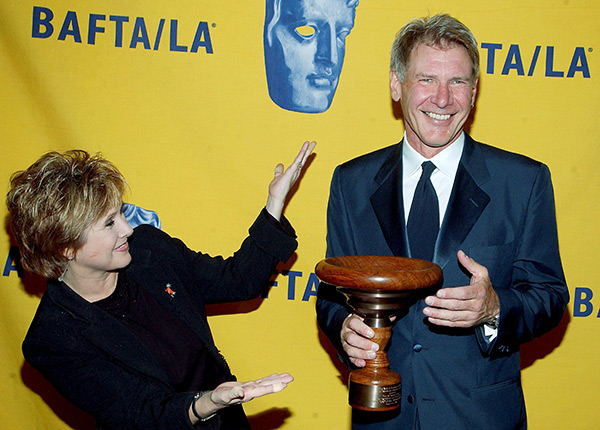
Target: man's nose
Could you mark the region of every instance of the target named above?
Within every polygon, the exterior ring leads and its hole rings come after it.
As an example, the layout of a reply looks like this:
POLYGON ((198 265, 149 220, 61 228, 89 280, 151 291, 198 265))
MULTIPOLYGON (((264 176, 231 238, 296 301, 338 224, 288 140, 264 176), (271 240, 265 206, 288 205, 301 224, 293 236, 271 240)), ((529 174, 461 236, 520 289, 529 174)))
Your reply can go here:
POLYGON ((437 107, 443 108, 453 103, 453 97, 452 92, 448 84, 440 83, 436 88, 436 90, 432 97, 432 101, 437 107))
POLYGON ((319 62, 322 62, 329 66, 336 66, 339 61, 337 42, 337 35, 335 29, 330 26, 328 26, 318 33, 317 42, 317 50, 316 57, 319 62))

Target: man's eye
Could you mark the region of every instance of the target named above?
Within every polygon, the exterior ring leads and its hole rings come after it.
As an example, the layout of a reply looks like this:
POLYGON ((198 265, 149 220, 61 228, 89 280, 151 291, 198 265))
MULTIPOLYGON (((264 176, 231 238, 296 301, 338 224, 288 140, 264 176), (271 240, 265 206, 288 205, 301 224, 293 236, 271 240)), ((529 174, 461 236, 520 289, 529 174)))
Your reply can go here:
POLYGON ((115 221, 113 220, 111 220, 106 223, 106 227, 112 227, 115 223, 115 221))
POLYGON ((315 28, 309 25, 302 25, 304 26, 299 26, 295 28, 295 32, 301 37, 304 38, 308 38, 312 37, 315 33, 316 32, 315 28))

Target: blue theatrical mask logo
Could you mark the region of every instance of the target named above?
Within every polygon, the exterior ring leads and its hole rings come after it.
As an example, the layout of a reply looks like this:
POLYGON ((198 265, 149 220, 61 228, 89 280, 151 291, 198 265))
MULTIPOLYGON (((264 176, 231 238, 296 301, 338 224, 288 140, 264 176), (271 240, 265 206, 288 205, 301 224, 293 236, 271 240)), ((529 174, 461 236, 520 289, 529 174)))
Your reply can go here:
POLYGON ((123 213, 127 221, 132 228, 134 228, 142 224, 148 224, 153 226, 161 230, 161 223, 159 218, 156 212, 142 208, 132 204, 124 203, 122 207, 123 213))
POLYGON ((263 38, 266 73, 269 95, 273 102, 284 109, 298 112, 313 113, 322 113, 330 107, 337 88, 345 54, 345 40, 354 26, 355 13, 358 0, 267 0, 263 38))

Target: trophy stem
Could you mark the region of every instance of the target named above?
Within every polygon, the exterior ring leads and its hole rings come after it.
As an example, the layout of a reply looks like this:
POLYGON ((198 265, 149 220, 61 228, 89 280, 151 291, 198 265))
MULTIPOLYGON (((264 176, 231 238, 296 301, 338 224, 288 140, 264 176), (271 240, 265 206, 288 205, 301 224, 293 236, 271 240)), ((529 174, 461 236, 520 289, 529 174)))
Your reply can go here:
POLYGON ((385 368, 389 366, 389 362, 385 348, 391 336, 391 327, 387 327, 375 328, 371 327, 374 333, 374 337, 370 340, 378 344, 379 348, 376 354, 375 359, 367 360, 366 368, 376 371, 379 368, 385 368))
POLYGON ((352 371, 350 375, 349 388, 349 402, 351 406, 358 409, 376 411, 383 411, 396 409, 400 406, 401 392, 401 379, 399 374, 389 369, 389 361, 385 348, 391 336, 391 327, 382 327, 380 328, 372 328, 375 334, 371 340, 378 344, 379 348, 374 359, 368 360, 364 368, 352 371))

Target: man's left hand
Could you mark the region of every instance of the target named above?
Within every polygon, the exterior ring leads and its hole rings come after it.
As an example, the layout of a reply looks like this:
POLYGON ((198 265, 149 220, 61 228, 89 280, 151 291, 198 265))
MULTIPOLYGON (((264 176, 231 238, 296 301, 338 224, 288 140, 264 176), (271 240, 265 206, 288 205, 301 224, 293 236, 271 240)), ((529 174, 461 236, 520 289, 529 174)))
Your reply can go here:
POLYGON ((500 306, 498 297, 492 286, 487 269, 468 256, 460 249, 457 254, 459 262, 471 273, 470 285, 464 286, 439 289, 434 296, 426 297, 425 302, 428 306, 423 309, 423 313, 428 317, 428 321, 436 325, 452 327, 472 327, 484 323, 492 321, 499 312, 500 306))

